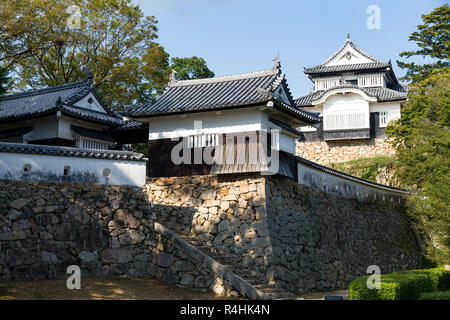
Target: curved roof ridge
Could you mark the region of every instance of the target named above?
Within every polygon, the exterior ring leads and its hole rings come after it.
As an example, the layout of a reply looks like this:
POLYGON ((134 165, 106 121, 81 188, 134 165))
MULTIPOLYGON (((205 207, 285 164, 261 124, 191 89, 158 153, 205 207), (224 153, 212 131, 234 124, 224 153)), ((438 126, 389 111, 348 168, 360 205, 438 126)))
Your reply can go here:
POLYGON ((352 89, 357 89, 363 92, 368 96, 376 98, 378 102, 387 101, 401 101, 407 99, 407 93, 404 91, 399 91, 392 89, 384 87, 361 87, 356 85, 347 84, 343 85, 337 86, 319 91, 315 91, 307 95, 299 97, 294 100, 297 106, 300 107, 312 106, 312 102, 319 100, 327 93, 333 90, 338 89, 343 89, 347 88, 352 89))
POLYGON ((269 68, 271 69, 266 69, 261 71, 246 73, 232 75, 228 75, 210 78, 195 79, 189 80, 177 80, 169 84, 169 87, 187 86, 191 85, 208 84, 223 82, 241 80, 252 78, 256 78, 256 77, 276 75, 278 73, 278 69, 274 68, 269 68))
POLYGON ((30 97, 48 93, 55 92, 68 89, 70 88, 86 86, 91 85, 91 80, 88 78, 81 81, 76 82, 52 87, 45 88, 34 90, 29 90, 24 92, 5 95, 0 99, 3 101, 17 99, 26 97, 30 97))

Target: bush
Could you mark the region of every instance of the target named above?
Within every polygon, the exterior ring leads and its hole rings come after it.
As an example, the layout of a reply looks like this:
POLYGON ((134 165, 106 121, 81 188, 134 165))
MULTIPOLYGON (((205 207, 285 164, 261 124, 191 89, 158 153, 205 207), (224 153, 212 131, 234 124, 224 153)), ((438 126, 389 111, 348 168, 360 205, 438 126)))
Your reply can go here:
POLYGON ((432 292, 450 290, 450 271, 438 267, 433 269, 416 270, 397 272, 381 275, 381 284, 380 289, 368 289, 366 282, 369 276, 364 276, 356 279, 350 283, 349 292, 349 298, 352 300, 416 300, 420 298, 420 294, 426 292, 432 292))
POLYGON ((422 300, 450 300, 450 290, 446 290, 448 291, 429 292, 426 292, 421 294, 419 299, 422 300))

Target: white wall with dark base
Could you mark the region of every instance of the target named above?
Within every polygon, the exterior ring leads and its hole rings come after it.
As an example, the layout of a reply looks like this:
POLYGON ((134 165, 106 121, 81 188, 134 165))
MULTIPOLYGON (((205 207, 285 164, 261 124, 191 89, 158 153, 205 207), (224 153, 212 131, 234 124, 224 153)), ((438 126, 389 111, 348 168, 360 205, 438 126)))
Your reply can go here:
POLYGON ((145 185, 146 179, 146 161, 118 160, 60 156, 13 153, 0 153, 0 179, 7 180, 27 180, 52 181, 78 183, 120 185, 141 186, 145 185))

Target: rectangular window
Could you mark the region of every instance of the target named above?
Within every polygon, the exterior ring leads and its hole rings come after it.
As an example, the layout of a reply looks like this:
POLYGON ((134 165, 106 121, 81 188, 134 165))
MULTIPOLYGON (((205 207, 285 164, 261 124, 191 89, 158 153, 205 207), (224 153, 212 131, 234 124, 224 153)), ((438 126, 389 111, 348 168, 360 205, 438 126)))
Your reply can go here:
POLYGON ((104 150, 108 150, 110 144, 107 142, 103 142, 98 140, 94 140, 83 138, 76 141, 76 145, 78 148, 87 149, 93 149, 104 150))
POLYGON ((400 117, 400 111, 385 111, 379 113, 379 127, 386 127, 391 121, 398 120, 400 117))
POLYGON ((326 115, 324 118, 324 129, 327 130, 356 129, 359 128, 367 128, 366 117, 366 113, 360 113, 358 114, 336 114, 326 115))
POLYGON ((200 135, 196 135, 190 136, 188 138, 188 148, 198 148, 211 147, 215 147, 219 146, 219 140, 221 135, 219 134, 204 134, 200 135))
POLYGON ((376 75, 362 75, 358 76, 358 86, 363 87, 384 87, 384 79, 383 75, 379 75, 375 74, 376 75))
POLYGON ((69 166, 64 166, 64 176, 69 176, 70 174, 71 167, 69 166))
POLYGON ((315 89, 316 91, 325 90, 334 87, 339 86, 340 82, 340 78, 324 78, 320 79, 320 78, 315 80, 315 89))

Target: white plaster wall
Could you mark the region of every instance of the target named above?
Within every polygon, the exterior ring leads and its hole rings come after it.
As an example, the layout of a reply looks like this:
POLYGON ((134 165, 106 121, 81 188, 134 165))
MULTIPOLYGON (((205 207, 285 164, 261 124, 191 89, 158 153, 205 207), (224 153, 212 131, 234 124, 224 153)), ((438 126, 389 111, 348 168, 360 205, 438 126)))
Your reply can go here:
POLYGON ((401 204, 402 198, 407 194, 399 191, 395 191, 386 187, 372 185, 368 183, 353 181, 313 168, 302 163, 298 162, 298 183, 315 189, 349 198, 364 200, 366 201, 371 200, 377 202, 401 204))
POLYGON ((184 116, 170 116, 151 118, 149 122, 149 140, 153 140, 183 137, 198 134, 227 133, 232 133, 254 131, 265 129, 262 124, 266 122, 267 115, 255 108, 221 111, 220 113, 212 112, 208 112, 192 114, 188 114, 184 116), (199 132, 194 129, 194 121, 202 121, 202 131, 199 132))
POLYGON ((329 66, 342 65, 351 64, 368 63, 373 62, 373 61, 363 56, 351 47, 349 46, 344 50, 334 59, 326 64, 324 65, 329 66), (347 52, 350 52, 352 56, 351 59, 347 59, 346 56, 347 52))
POLYGON ((70 173, 81 172, 89 172, 97 175, 99 179, 99 184, 122 185, 141 186, 145 185, 146 179, 146 161, 128 161, 99 159, 87 158, 54 156, 10 153, 0 153, 0 179, 5 179, 22 180, 23 168, 25 164, 29 164, 34 172, 38 171, 49 174, 54 174, 63 176, 65 166, 71 166, 70 173), (108 180, 103 177, 103 170, 107 168, 111 170, 111 175, 108 180))
POLYGON ((32 122, 32 125, 34 129, 33 132, 29 138, 31 140, 37 140, 52 139, 57 137, 58 135, 58 122, 55 116, 51 118, 43 119, 36 120, 32 122))
MULTIPOLYGON (((150 119, 149 126, 149 140, 153 140, 185 137, 190 135, 203 134, 220 134, 250 132, 264 130, 270 132, 270 129, 281 129, 268 120, 268 114, 261 110, 262 107, 257 107, 234 110, 221 111, 220 113, 212 112, 208 112, 189 115, 189 114, 182 117, 178 116, 171 116, 159 117, 150 119), (201 132, 194 129, 194 121, 202 121, 202 128, 201 132)), ((280 150, 291 154, 295 154, 296 146, 295 137, 287 132, 281 130, 279 137, 279 146, 280 150)))
MULTIPOLYGON (((329 97, 323 105, 323 113, 324 119, 327 115, 340 114, 354 114, 365 113, 365 124, 364 128, 370 128, 370 122, 369 103, 361 96, 357 94, 346 94, 344 95, 337 95, 329 97)), ((325 129, 327 127, 325 119, 325 129)))
POLYGON ((370 112, 375 112, 394 111, 399 111, 401 110, 401 106, 400 103, 376 103, 372 104, 371 102, 369 109, 370 107, 370 112))
POLYGON ((92 93, 83 98, 78 102, 74 104, 76 106, 99 112, 106 113, 106 112, 103 108, 99 102, 92 93), (90 105, 88 101, 91 97, 93 101, 90 105))
POLYGON ((85 121, 81 121, 74 119, 66 117, 61 117, 58 122, 58 137, 64 139, 75 140, 75 139, 72 134, 71 125, 79 126, 82 127, 99 131, 101 131, 106 128, 108 127, 104 126, 98 125, 85 121))
POLYGON ((291 136, 282 132, 279 135, 279 140, 280 150, 288 153, 294 155, 296 154, 296 146, 295 137, 291 136))

